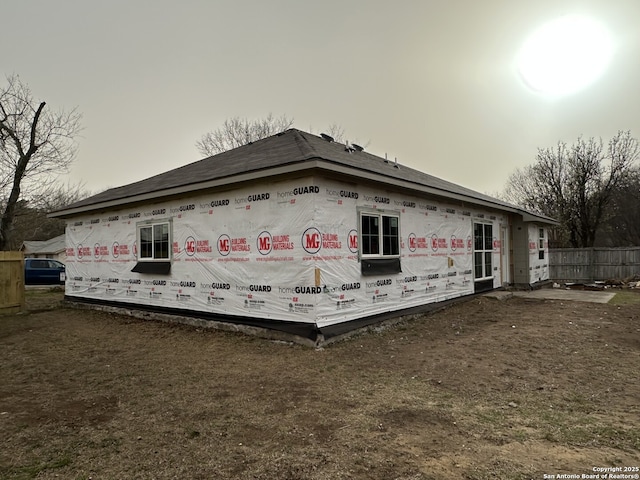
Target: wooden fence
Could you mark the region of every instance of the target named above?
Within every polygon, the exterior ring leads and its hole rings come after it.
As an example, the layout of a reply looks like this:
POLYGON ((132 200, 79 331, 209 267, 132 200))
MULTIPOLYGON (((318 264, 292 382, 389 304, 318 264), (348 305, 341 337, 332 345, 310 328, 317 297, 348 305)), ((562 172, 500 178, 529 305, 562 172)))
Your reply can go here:
POLYGON ((560 283, 589 283, 600 280, 604 281, 612 279, 623 280, 640 274, 640 247, 633 247, 629 248, 587 248, 565 249, 549 249, 550 279, 560 283))
POLYGON ((25 308, 24 266, 24 257, 22 252, 10 251, 0 251, 0 315, 22 312, 25 308))

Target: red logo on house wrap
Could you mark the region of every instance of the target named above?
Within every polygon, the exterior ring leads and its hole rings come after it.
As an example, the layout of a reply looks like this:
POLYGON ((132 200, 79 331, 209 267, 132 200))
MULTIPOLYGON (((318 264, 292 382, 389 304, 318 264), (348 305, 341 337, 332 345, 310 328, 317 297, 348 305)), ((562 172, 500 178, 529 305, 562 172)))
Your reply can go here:
POLYGON ((247 237, 240 237, 236 238, 231 238, 231 251, 236 252, 250 252, 250 245, 247 240, 247 237))
POLYGON ((226 256, 229 255, 231 247, 230 246, 231 243, 230 238, 227 234, 222 234, 219 238, 217 243, 218 251, 222 256, 226 256))
POLYGON ((322 248, 329 249, 342 249, 342 243, 339 239, 338 234, 334 233, 322 233, 321 236, 322 244, 322 248))
POLYGON ((409 248, 410 251, 415 251, 417 247, 416 235, 414 233, 410 233, 408 238, 409 248))
POLYGON ((453 234, 450 240, 451 250, 455 251, 459 249, 463 249, 465 245, 464 239, 458 238, 456 238, 453 234))
POLYGON ((109 251, 107 246, 103 246, 98 243, 97 242, 94 246, 94 257, 97 258, 108 255, 109 251))
POLYGON ((119 257, 121 253, 128 254, 128 246, 126 245, 121 245, 117 242, 112 243, 112 255, 115 259, 119 257))
POLYGON ((444 249, 448 248, 447 239, 445 238, 439 238, 435 233, 431 238, 431 249, 435 252, 439 250, 440 249, 444 249))
POLYGON ((79 244, 77 248, 77 254, 78 258, 82 259, 84 257, 88 257, 91 255, 91 251, 90 247, 85 247, 81 245, 83 244, 79 244))
POLYGON ((271 234, 267 231, 262 231, 259 235, 257 239, 257 244, 258 252, 263 255, 268 255, 272 250, 273 243, 271 234))
POLYGON ((318 252, 322 247, 321 238, 321 234, 319 230, 314 227, 310 227, 303 233, 302 238, 302 245, 304 249, 307 253, 314 254, 318 252))
POLYGON ((352 229, 348 234, 348 246, 349 250, 353 253, 357 253, 358 251, 358 234, 356 230, 352 229))
POLYGON ((190 236, 185 240, 185 244, 184 248, 188 256, 193 256, 196 252, 196 241, 194 237, 190 236))

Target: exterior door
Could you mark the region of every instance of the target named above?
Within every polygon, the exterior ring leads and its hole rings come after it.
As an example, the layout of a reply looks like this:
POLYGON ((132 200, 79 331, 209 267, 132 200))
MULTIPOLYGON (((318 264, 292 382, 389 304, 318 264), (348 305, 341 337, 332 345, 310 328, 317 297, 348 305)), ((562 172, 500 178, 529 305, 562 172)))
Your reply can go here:
POLYGON ((479 223, 474 223, 474 291, 479 292, 493 289, 493 224, 489 223, 479 223))

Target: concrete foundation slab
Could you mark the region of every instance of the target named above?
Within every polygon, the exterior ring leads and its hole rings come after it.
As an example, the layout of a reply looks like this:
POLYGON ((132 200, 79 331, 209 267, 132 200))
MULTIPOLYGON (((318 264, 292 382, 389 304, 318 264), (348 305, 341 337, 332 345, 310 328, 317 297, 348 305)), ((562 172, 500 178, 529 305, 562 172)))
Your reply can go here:
POLYGON ((544 288, 531 291, 496 291, 485 294, 485 296, 502 300, 511 297, 518 297, 536 299, 548 299, 557 300, 576 301, 598 303, 608 303, 614 297, 616 292, 604 291, 596 291, 574 290, 544 288))

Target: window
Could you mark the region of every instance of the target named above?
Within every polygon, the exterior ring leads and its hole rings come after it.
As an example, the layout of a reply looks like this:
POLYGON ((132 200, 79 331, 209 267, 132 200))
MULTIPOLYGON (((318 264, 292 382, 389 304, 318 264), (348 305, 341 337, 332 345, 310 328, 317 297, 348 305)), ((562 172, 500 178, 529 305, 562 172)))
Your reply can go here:
POLYGON ((400 238, 399 217, 396 213, 376 212, 360 212, 360 244, 361 270, 363 275, 376 275, 400 272, 400 238))
POLYGON ((539 255, 539 259, 542 260, 545 258, 544 243, 545 236, 544 235, 544 228, 540 228, 539 230, 538 251, 539 255))
POLYGON ((362 256, 374 255, 378 255, 380 247, 379 241, 380 231, 379 225, 381 220, 378 216, 362 215, 361 220, 362 251, 362 256))
POLYGON ((171 260, 172 225, 170 220, 141 222, 137 226, 138 262, 132 270, 134 272, 143 273, 166 274, 170 272, 171 260))
POLYGON ((380 257, 389 256, 399 256, 400 237, 399 230, 399 217, 394 215, 362 213, 361 216, 361 230, 362 246, 361 253, 363 257, 368 256, 376 256, 380 257))
POLYGON ((493 233, 493 224, 474 223, 474 279, 481 279, 492 278, 493 233))
POLYGON ((169 248, 170 244, 169 235, 169 223, 161 223, 159 224, 144 226, 139 228, 139 256, 140 260, 169 260, 169 248))

